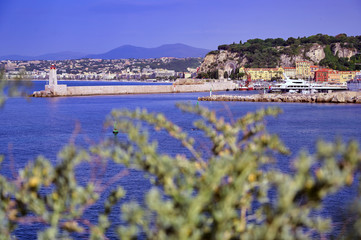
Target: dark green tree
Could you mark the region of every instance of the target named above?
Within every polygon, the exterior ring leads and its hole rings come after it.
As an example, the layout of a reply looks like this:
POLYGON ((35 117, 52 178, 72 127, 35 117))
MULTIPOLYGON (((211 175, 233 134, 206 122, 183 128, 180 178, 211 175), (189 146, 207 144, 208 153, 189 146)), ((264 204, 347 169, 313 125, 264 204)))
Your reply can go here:
POLYGON ((229 78, 228 72, 226 70, 224 73, 224 78, 227 79, 229 78))

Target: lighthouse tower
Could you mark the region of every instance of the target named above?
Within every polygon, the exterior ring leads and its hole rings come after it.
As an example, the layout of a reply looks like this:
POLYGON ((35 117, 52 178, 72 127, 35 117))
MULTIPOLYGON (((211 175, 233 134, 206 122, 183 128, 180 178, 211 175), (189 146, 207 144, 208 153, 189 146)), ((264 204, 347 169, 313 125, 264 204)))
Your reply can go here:
POLYGON ((57 84, 57 77, 56 68, 54 64, 52 65, 51 66, 49 76, 49 86, 56 86, 57 84))
POLYGON ((57 81, 57 77, 56 68, 54 64, 52 64, 50 69, 49 76, 49 84, 47 85, 45 85, 45 93, 50 95, 51 96, 66 96, 67 94, 67 85, 58 85, 57 81))

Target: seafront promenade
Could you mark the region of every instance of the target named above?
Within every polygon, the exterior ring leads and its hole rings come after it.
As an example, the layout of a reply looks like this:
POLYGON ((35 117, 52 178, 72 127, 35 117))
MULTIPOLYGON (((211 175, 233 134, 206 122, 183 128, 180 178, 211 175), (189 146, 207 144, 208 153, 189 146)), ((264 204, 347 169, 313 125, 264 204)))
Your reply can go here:
POLYGON ((243 95, 239 96, 231 95, 215 95, 204 97, 199 97, 198 100, 201 101, 235 101, 258 102, 288 102, 311 103, 354 103, 361 104, 361 92, 344 91, 344 92, 325 93, 305 94, 267 94, 243 95))
POLYGON ((199 92, 219 91, 234 90, 237 86, 232 82, 216 82, 212 83, 206 82, 207 83, 195 84, 187 84, 179 85, 175 84, 171 85, 126 85, 117 86, 113 85, 109 86, 73 86, 69 87, 66 85, 58 85, 52 86, 46 85, 45 90, 41 91, 37 91, 32 94, 33 97, 51 97, 74 96, 80 96, 103 95, 111 95, 134 94, 146 94, 169 93, 176 93, 199 92))

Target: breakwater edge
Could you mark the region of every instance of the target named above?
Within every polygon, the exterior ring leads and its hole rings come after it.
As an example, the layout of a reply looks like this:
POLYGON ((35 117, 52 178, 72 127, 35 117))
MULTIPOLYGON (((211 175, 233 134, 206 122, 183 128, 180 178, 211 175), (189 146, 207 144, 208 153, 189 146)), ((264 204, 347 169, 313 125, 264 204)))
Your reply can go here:
POLYGON ((122 85, 100 86, 72 86, 53 84, 45 85, 45 90, 40 91, 36 91, 30 96, 35 97, 53 97, 76 96, 106 95, 140 94, 148 94, 171 93, 203 92, 216 91, 220 91, 235 90, 238 85, 232 82, 218 81, 208 82, 201 80, 199 81, 182 79, 178 79, 173 85, 122 85))
POLYGON ((215 95, 203 97, 198 98, 199 101, 234 101, 257 102, 288 102, 311 103, 352 103, 361 104, 361 92, 345 91, 341 92, 325 93, 303 94, 265 94, 243 95, 215 95))

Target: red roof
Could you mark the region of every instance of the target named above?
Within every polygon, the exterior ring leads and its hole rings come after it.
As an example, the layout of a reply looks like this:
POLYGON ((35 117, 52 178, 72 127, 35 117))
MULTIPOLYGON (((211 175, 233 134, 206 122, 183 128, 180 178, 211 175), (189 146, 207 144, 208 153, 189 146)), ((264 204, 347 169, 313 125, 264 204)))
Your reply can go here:
POLYGON ((315 72, 329 72, 330 69, 320 69, 315 72))

